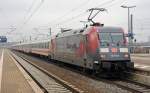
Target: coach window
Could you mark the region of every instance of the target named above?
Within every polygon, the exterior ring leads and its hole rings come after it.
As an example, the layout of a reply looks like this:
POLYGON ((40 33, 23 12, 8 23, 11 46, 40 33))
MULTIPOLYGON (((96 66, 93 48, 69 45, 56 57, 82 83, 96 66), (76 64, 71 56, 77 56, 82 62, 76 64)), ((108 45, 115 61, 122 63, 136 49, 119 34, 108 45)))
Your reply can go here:
POLYGON ((47 44, 47 48, 49 48, 49 41, 47 44))
POLYGON ((45 45, 46 43, 46 48, 48 48, 48 43, 46 41, 45 45))
POLYGON ((46 41, 45 45, 46 44, 46 48, 48 48, 47 44, 48 45, 46 41))
POLYGON ((41 48, 41 44, 39 43, 38 47, 39 45, 39 48, 41 48))
POLYGON ((43 47, 41 48, 45 48, 45 43, 43 43, 43 47))
POLYGON ((46 48, 48 48, 48 43, 46 41, 46 48))
POLYGON ((41 48, 41 44, 40 43, 38 44, 39 48, 41 48))
POLYGON ((43 48, 45 48, 45 43, 43 43, 43 48))
POLYGON ((45 48, 47 48, 47 43, 45 41, 45 48))
POLYGON ((38 47, 39 48, 41 48, 41 44, 39 42, 38 47))
POLYGON ((45 43, 41 44, 44 46, 41 48, 45 48, 45 43))
POLYGON ((41 44, 43 43, 40 43, 40 47, 41 49, 43 45, 41 44))
POLYGON ((37 44, 37 48, 40 48, 40 44, 37 44))
POLYGON ((43 48, 43 43, 39 44, 41 45, 41 48, 43 48))
POLYGON ((49 48, 49 41, 47 44, 47 48, 49 48))
POLYGON ((40 48, 42 48, 42 43, 40 43, 40 48))
POLYGON ((35 44, 35 47, 38 48, 38 44, 35 44))
POLYGON ((40 48, 40 44, 38 44, 38 48, 40 48))
POLYGON ((47 41, 47 48, 49 48, 49 43, 47 41))
POLYGON ((40 48, 42 48, 42 43, 40 43, 40 48))
POLYGON ((45 43, 42 43, 42 48, 45 48, 45 43))
POLYGON ((45 48, 45 43, 43 43, 43 48, 45 48))
POLYGON ((45 43, 43 43, 43 48, 45 48, 45 43))

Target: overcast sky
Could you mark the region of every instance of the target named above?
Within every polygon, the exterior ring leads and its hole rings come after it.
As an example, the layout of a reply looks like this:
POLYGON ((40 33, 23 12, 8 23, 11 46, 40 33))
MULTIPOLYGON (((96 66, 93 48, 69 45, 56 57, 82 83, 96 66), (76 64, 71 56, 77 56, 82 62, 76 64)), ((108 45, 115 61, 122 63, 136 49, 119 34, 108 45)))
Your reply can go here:
POLYGON ((127 33, 127 22, 128 24, 127 18, 128 20, 127 13, 127 9, 122 8, 119 6, 124 5, 136 5, 136 7, 130 10, 133 15, 134 23, 134 30, 135 36, 139 42, 148 40, 148 36, 150 36, 150 9, 150 0, 0 0, 0 35, 5 35, 8 37, 9 41, 19 41, 24 39, 28 39, 31 35, 32 39, 39 38, 46 38, 46 37, 49 33, 49 29, 51 26, 52 30, 52 34, 55 34, 59 32, 59 28, 78 28, 83 26, 83 23, 79 22, 81 21, 85 21, 87 18, 89 14, 86 10, 93 7, 97 7, 101 8, 102 7, 107 9, 107 12, 103 12, 98 15, 94 20, 105 24, 105 26, 119 26, 123 28, 127 33))

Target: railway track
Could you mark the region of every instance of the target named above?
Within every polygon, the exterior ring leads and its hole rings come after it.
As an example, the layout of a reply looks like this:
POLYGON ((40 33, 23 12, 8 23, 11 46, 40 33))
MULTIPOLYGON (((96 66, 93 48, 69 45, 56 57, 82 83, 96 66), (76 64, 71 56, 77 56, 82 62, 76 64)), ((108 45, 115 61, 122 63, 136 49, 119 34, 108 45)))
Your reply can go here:
POLYGON ((150 75, 149 74, 150 72, 141 70, 138 70, 137 72, 136 68, 134 71, 128 72, 124 72, 124 75, 121 77, 122 79, 130 81, 135 82, 142 84, 146 86, 150 86, 150 75))
POLYGON ((127 92, 136 93, 150 93, 150 86, 146 84, 140 82, 136 80, 131 79, 123 77, 122 77, 119 79, 112 79, 108 80, 110 79, 106 79, 95 77, 91 77, 100 81, 102 81, 106 83, 115 85, 120 88, 129 91, 127 92))
POLYGON ((12 57, 18 62, 21 66, 35 81, 44 92, 45 93, 82 93, 84 92, 80 90, 75 87, 64 81, 58 77, 48 72, 40 67, 36 65, 31 63, 29 60, 24 58, 20 56, 18 56, 11 52, 12 57))
MULTIPOLYGON (((126 72, 127 76, 128 75, 130 74, 131 76, 131 78, 123 78, 119 80, 111 80, 103 79, 98 77, 92 76, 90 76, 79 71, 77 71, 73 69, 73 70, 71 71, 76 72, 89 77, 93 79, 98 80, 97 84, 100 85, 102 81, 103 82, 109 84, 113 84, 111 86, 115 85, 120 88, 124 90, 125 90, 129 91, 125 93, 150 93, 150 87, 146 84, 140 82, 139 83, 137 79, 135 80, 133 80, 133 76, 131 74, 134 74, 134 78, 135 76, 135 74, 138 75, 138 76, 141 74, 137 73, 139 74, 133 73, 126 72)), ((66 70, 66 68, 70 70, 72 69, 65 67, 66 70)), ((145 74, 142 74, 142 78, 143 76, 145 74)))
POLYGON ((118 80, 114 81, 111 81, 111 82, 119 87, 120 87, 129 91, 133 93, 150 93, 150 86, 149 86, 136 82, 125 80, 118 80))

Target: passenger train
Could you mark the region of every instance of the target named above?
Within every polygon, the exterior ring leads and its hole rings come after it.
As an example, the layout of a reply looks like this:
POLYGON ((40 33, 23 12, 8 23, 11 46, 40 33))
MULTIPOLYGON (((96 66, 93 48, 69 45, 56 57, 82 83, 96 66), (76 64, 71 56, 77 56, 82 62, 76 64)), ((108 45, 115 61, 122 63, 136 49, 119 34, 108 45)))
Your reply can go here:
POLYGON ((36 54, 45 56, 50 59, 58 60, 65 63, 91 70, 99 72, 104 71, 115 71, 128 70, 132 68, 134 68, 134 64, 131 60, 127 42, 123 29, 119 27, 108 27, 102 26, 99 24, 94 25, 93 23, 93 25, 83 29, 72 30, 61 32, 63 33, 58 34, 50 39, 49 40, 33 42, 26 43, 22 43, 15 45, 14 44, 11 48, 15 50, 22 51, 28 53, 36 54))

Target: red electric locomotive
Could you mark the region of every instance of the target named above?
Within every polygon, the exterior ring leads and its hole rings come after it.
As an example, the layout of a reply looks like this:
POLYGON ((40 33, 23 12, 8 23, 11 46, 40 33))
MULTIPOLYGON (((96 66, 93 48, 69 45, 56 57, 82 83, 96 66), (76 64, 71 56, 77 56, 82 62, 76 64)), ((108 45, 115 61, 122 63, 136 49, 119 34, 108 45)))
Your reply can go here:
POLYGON ((52 40, 51 44, 53 52, 49 55, 52 58, 56 60, 58 60, 71 64, 76 65, 81 67, 98 71, 103 70, 113 70, 124 69, 122 70, 133 68, 134 66, 132 61, 131 63, 130 55, 128 47, 125 36, 123 30, 123 29, 116 27, 103 27, 99 25, 94 25, 84 29, 72 30, 64 32, 60 34, 59 34, 54 38, 52 40))

